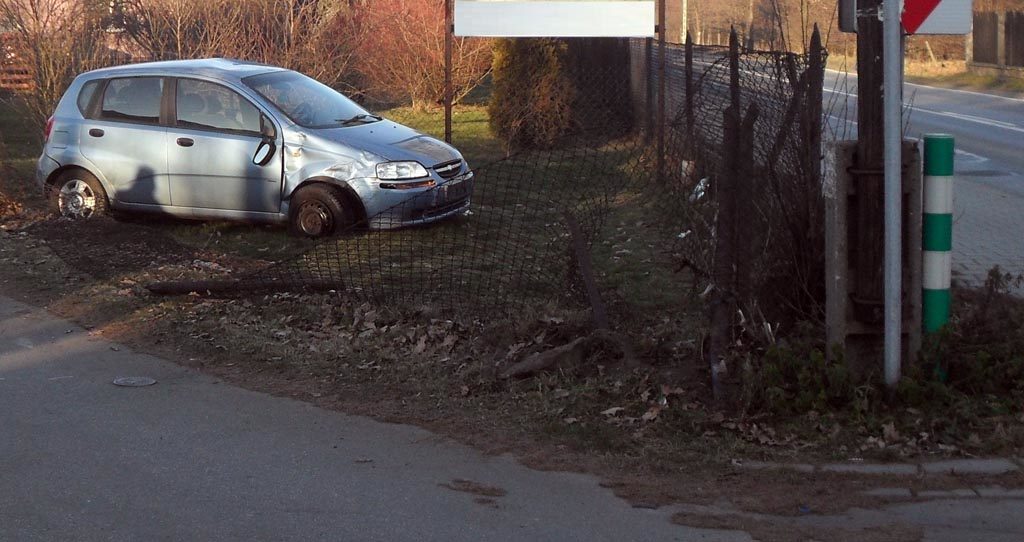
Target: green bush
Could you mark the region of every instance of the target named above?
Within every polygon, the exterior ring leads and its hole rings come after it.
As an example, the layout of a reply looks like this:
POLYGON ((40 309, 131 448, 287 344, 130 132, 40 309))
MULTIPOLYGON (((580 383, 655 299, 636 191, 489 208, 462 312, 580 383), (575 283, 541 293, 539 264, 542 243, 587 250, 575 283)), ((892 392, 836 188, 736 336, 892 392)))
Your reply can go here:
POLYGON ((857 378, 849 372, 839 350, 827 362, 822 346, 813 339, 821 330, 799 329, 785 346, 774 345, 752 353, 742 368, 742 405, 747 412, 797 416, 811 411, 844 412, 858 416, 886 411, 896 405, 930 411, 945 411, 950 418, 1019 412, 1024 398, 1024 301, 1012 295, 1011 290, 1024 284, 1024 277, 1008 274, 997 268, 992 270, 984 287, 976 290, 955 289, 953 314, 949 325, 927 338, 918 362, 905 364, 905 373, 892 403, 886 403, 884 388, 877 371, 857 378))
POLYGON ((492 131, 511 148, 543 148, 552 146, 572 127, 572 107, 577 91, 567 70, 568 46, 564 41, 553 39, 503 39, 496 43, 493 59, 493 91, 489 109, 492 131))

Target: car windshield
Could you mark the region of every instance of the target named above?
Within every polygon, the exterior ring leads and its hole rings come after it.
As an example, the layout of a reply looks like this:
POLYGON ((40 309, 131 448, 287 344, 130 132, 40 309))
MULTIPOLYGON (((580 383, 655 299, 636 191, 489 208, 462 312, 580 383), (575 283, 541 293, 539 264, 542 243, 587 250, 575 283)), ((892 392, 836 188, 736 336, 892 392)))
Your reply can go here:
POLYGON ((331 88, 311 78, 293 71, 277 71, 244 78, 244 83, 272 103, 293 121, 306 128, 328 128, 375 122, 381 118, 369 113, 353 101, 331 88))

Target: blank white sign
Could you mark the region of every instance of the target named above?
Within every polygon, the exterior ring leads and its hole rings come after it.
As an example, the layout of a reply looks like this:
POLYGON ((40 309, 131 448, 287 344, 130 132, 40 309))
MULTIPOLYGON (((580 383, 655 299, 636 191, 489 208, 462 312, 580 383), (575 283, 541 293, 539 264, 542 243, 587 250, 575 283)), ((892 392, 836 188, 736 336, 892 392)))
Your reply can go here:
POLYGON ((939 4, 914 34, 920 35, 958 35, 970 33, 973 25, 972 0, 944 0, 939 4))
POLYGON ((655 0, 607 1, 600 0, 582 1, 506 1, 484 0, 455 0, 455 36, 503 37, 653 37, 655 33, 655 0))

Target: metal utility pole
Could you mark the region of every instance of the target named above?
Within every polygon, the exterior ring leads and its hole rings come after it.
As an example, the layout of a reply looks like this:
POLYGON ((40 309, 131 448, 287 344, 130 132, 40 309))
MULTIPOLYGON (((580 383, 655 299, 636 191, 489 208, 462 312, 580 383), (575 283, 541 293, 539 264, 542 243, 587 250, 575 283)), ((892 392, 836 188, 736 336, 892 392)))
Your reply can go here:
POLYGON ((902 214, 902 82, 903 78, 901 4, 900 0, 885 0, 883 16, 884 30, 884 151, 884 218, 885 240, 884 275, 884 342, 885 382, 891 391, 899 382, 901 372, 902 306, 902 237, 903 233, 902 214))

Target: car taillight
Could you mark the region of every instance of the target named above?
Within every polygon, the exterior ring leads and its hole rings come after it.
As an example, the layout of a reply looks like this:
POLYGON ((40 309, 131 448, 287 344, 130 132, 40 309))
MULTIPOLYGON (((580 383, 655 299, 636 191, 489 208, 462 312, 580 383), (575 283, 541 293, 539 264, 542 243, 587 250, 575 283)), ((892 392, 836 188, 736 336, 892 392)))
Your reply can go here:
POLYGON ((47 119, 44 131, 44 142, 48 142, 54 123, 54 117, 52 116, 47 119))

